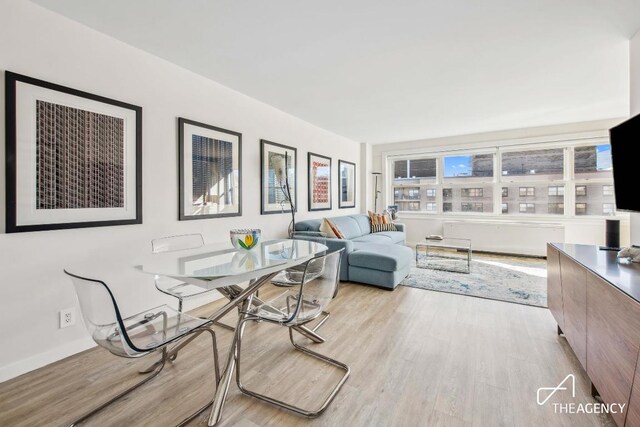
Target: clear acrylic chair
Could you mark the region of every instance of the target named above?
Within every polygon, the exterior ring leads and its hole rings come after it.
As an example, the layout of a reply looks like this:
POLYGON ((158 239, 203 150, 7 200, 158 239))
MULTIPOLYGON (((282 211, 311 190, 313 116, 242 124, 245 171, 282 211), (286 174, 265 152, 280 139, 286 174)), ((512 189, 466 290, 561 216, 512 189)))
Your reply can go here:
POLYGON ((350 369, 346 364, 313 351, 299 344, 294 340, 293 327, 304 325, 314 320, 320 316, 327 305, 333 298, 339 279, 340 262, 343 250, 316 257, 306 263, 302 278, 298 284, 280 288, 279 295, 267 302, 260 302, 247 311, 236 328, 237 349, 236 382, 241 392, 248 395, 308 417, 315 417, 320 415, 328 406, 337 394, 349 375, 350 369), (289 331, 289 338, 295 349, 305 354, 334 366, 345 372, 341 378, 318 408, 312 409, 305 409, 272 397, 249 390, 242 383, 241 378, 242 331, 245 321, 261 321, 287 327, 289 331))
MULTIPOLYGON (((183 312, 183 304, 185 299, 203 294, 212 291, 209 289, 163 276, 155 275, 154 280, 157 289, 163 293, 169 295, 178 299, 178 311, 183 312)), ((151 241, 152 253, 156 254, 166 252, 171 252, 190 249, 195 249, 204 246, 204 237, 200 234, 185 234, 159 238, 151 241)), ((215 324, 226 329, 234 331, 234 328, 221 322, 215 322, 215 324)))
MULTIPOLYGON (((178 311, 182 312, 184 299, 193 296, 199 295, 210 291, 209 289, 186 283, 173 279, 155 275, 154 279, 156 287, 159 291, 178 299, 178 311)), ((152 253, 157 254, 157 253, 170 252, 189 249, 195 249, 204 246, 204 240, 202 234, 187 234, 159 238, 151 241, 152 253)))
MULTIPOLYGON (((209 333, 212 340, 215 376, 215 385, 219 383, 220 375, 215 332, 211 328, 212 322, 206 319, 196 318, 177 311, 166 305, 159 306, 131 316, 123 318, 113 294, 105 282, 81 276, 64 270, 73 283, 80 307, 85 326, 95 342, 116 356, 127 358, 137 358, 152 354, 161 354, 161 358, 151 369, 140 373, 150 373, 143 380, 128 388, 111 399, 86 413, 71 424, 72 427, 77 425, 149 381, 160 373, 168 360, 167 346, 188 335, 194 334, 209 333)), ((211 405, 213 399, 184 420, 180 425, 187 423, 211 405)))
MULTIPOLYGON (((271 283, 276 286, 284 287, 293 286, 299 286, 306 269, 306 264, 302 264, 282 271, 272 279, 271 283)), ((311 327, 308 328, 319 337, 322 341, 313 340, 317 342, 325 342, 325 339, 318 335, 317 334, 318 329, 327 321, 330 316, 330 312, 323 310, 321 314, 317 319, 317 323, 311 327)), ((307 280, 311 280, 320 273, 322 272, 322 264, 314 265, 311 270, 307 271, 307 280)), ((326 238, 319 237, 315 237, 313 241, 325 245, 326 243, 326 238)), ((339 285, 339 280, 334 292, 333 299, 337 296, 339 285)), ((298 237, 294 232, 294 239, 298 237)), ((300 237, 304 240, 304 235, 300 237)))

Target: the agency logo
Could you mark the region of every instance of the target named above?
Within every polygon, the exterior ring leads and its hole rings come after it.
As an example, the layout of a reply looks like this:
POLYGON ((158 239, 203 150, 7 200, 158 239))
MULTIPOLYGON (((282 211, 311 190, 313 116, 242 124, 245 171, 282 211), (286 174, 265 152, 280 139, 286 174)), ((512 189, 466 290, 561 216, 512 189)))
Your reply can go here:
POLYGON ((566 384, 569 383, 571 392, 571 397, 575 399, 575 377, 573 374, 569 374, 555 387, 542 387, 537 390, 537 404, 543 406, 557 391, 567 390, 568 388, 566 384), (547 396, 542 401, 541 398, 545 392, 547 392, 547 396))
MULTIPOLYGON (((619 413, 623 413, 625 408, 626 404, 613 403, 609 404, 597 402, 593 403, 589 402, 585 403, 561 403, 553 402, 554 412, 558 414, 578 414, 582 413, 589 414, 608 413, 612 414, 619 413)), ((569 373, 557 386, 551 387, 542 387, 537 390, 537 404, 541 406, 546 404, 553 396, 561 392, 570 392, 571 398, 575 399, 576 393, 575 376, 569 373)), ((569 398, 569 393, 565 393, 561 395, 565 399, 569 398)))

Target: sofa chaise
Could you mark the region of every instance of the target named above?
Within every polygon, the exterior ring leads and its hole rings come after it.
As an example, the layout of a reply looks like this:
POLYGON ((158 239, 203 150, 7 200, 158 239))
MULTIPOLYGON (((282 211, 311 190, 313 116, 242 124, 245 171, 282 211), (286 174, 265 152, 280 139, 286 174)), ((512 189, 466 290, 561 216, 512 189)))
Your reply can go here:
POLYGON ((329 218, 346 238, 329 238, 319 230, 324 219, 314 219, 297 222, 295 226, 296 238, 301 239, 325 242, 331 252, 344 248, 340 276, 340 281, 349 281, 363 283, 377 286, 392 290, 409 274, 412 257, 412 250, 405 246, 405 228, 403 224, 395 224, 398 231, 388 231, 371 233, 371 224, 368 216, 363 214, 352 215, 329 218))

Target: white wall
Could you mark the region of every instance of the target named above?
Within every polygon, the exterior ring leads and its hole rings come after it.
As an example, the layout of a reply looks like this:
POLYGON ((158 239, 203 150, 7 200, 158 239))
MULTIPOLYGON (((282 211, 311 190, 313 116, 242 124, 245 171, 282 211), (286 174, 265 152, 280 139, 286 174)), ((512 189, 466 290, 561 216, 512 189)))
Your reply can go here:
POLYGON ((630 42, 630 88, 631 96, 630 100, 631 116, 640 114, 640 31, 638 31, 630 42))
MULTIPOLYGON (((174 301, 156 292, 151 278, 133 271, 131 266, 136 258, 149 252, 151 238, 171 234, 200 232, 208 242, 227 241, 229 229, 236 227, 261 227, 266 238, 283 236, 290 218, 287 214, 260 216, 259 139, 264 138, 298 148, 299 219, 359 212, 360 198, 356 209, 337 210, 337 158, 360 163, 361 144, 320 129, 276 109, 51 12, 24 0, 0 0, 0 71, 8 70, 138 105, 143 106, 143 203, 144 221, 142 225, 0 235, 0 313, 3 323, 0 333, 0 381, 86 348, 92 345, 80 321, 73 327, 58 330, 58 310, 76 305, 70 281, 61 273, 64 267, 85 259, 110 281, 126 312, 174 301), (177 218, 177 120, 179 116, 241 132, 243 136, 243 217, 179 222, 177 218), (307 213, 307 150, 332 156, 334 163, 333 212, 307 213)), ((4 180, 4 150, 0 150, 0 178, 4 180)), ((4 102, 2 102, 0 134, 4 140, 4 102)), ((4 181, 2 181, 2 219, 4 225, 4 181)), ((4 100, 4 84, 1 84, 0 98, 4 100)))
POLYGON ((363 210, 373 210, 374 196, 372 169, 371 169, 373 152, 372 145, 368 143, 362 143, 361 146, 360 174, 359 178, 361 183, 360 190, 361 188, 360 197, 361 202, 360 205, 363 210))
MULTIPOLYGON (((467 148, 478 147, 494 147, 499 145, 520 144, 551 141, 580 136, 606 136, 609 128, 619 123, 623 119, 613 119, 544 127, 528 128, 468 135, 462 135, 443 138, 373 145, 373 169, 384 171, 383 158, 386 153, 411 153, 426 149, 435 151, 461 147, 467 148)), ((584 218, 567 220, 562 218, 551 218, 535 220, 544 223, 564 224, 565 229, 565 242, 571 243, 595 244, 600 245, 604 244, 604 232, 605 222, 600 218, 584 218)), ((433 215, 406 213, 400 215, 400 221, 407 224, 407 240, 411 245, 421 241, 428 234, 443 234, 443 222, 449 220, 461 220, 462 216, 442 215, 433 215)), ((622 244, 628 244, 629 228, 629 222, 625 217, 621 223, 621 236, 622 244)), ((510 217, 502 219, 490 218, 479 216, 464 216, 468 219, 484 221, 518 221, 518 217, 510 217)), ((383 199, 387 199, 386 191, 383 191, 383 199)), ((391 204, 384 200, 384 206, 391 204)), ((386 182, 386 176, 382 180, 386 182)))
MULTIPOLYGON (((630 40, 630 99, 631 117, 640 113, 640 31, 630 40)), ((633 213, 631 216, 631 241, 633 244, 640 245, 640 213, 633 213)))

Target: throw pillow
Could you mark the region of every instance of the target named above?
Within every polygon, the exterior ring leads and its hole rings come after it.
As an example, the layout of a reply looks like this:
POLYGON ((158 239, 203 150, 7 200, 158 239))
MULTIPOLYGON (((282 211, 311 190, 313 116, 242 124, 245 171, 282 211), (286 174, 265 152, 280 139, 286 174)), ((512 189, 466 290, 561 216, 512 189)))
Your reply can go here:
POLYGON ((324 218, 319 230, 327 235, 327 237, 333 238, 344 239, 344 236, 336 225, 328 218, 324 218))
POLYGON ((373 233, 385 231, 397 231, 396 227, 392 222, 390 217, 387 213, 383 214, 378 214, 370 211, 368 212, 371 225, 371 232, 373 233))

